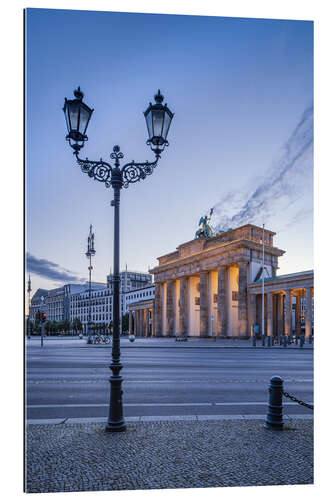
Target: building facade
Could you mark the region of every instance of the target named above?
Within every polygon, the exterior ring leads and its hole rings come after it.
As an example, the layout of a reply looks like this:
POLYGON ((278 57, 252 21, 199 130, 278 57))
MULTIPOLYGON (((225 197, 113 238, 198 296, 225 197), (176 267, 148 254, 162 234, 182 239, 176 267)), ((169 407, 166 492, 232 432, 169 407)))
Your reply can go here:
MULTIPOLYGON (((57 322, 65 320, 71 320, 71 314, 70 310, 71 296, 79 291, 83 292, 89 286, 86 284, 67 284, 61 287, 49 290, 43 289, 38 289, 32 298, 30 312, 30 319, 34 321, 35 319, 36 312, 43 309, 43 312, 46 312, 48 321, 55 321, 57 322), (44 301, 41 300, 43 296, 44 301)), ((105 285, 93 283, 92 287, 105 287, 105 285)))
POLYGON ((91 307, 91 320, 94 325, 104 324, 108 325, 112 319, 112 293, 109 287, 103 284, 98 284, 92 283, 91 288, 91 301, 89 301, 89 284, 86 285, 83 291, 76 293, 70 294, 70 320, 72 323, 75 318, 80 320, 83 326, 83 331, 87 332, 88 328, 89 306, 89 302, 91 307))
MULTIPOLYGON (((264 284, 265 295, 264 300, 264 325, 265 333, 270 336, 292 335, 294 331, 298 337, 304 328, 306 338, 313 334, 313 301, 314 279, 313 270, 297 273, 278 276, 269 279, 265 279, 264 284)), ((249 321, 253 324, 257 324, 261 334, 262 322, 262 279, 248 285, 249 321)))
MULTIPOLYGON (((30 315, 30 319, 34 321, 37 310, 43 309, 47 314, 47 320, 52 321, 62 321, 68 319, 71 323, 77 317, 83 325, 84 332, 87 330, 89 305, 89 283, 83 284, 67 284, 63 286, 52 290, 38 289, 31 300, 30 315), (45 298, 43 304, 41 297, 45 298)), ((91 319, 94 324, 105 324, 109 325, 112 320, 113 296, 112 298, 113 291, 112 274, 107 276, 107 283, 102 283, 92 282, 91 286, 92 290, 91 295, 91 319)), ((120 290, 121 294, 120 301, 120 312, 121 316, 128 312, 128 308, 125 296, 130 291, 140 289, 147 285, 151 285, 152 281, 152 274, 125 270, 120 273, 120 290)))
POLYGON ((129 292, 125 295, 126 310, 129 314, 129 333, 137 336, 148 337, 156 335, 153 328, 154 325, 153 318, 155 291, 155 285, 151 285, 146 287, 137 289, 129 292))

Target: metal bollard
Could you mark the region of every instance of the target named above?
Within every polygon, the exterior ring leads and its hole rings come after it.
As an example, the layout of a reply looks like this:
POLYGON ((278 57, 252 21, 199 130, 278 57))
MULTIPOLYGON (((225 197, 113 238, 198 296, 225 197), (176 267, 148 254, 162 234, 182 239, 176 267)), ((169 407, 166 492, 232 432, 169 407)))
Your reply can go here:
POLYGON ((283 382, 282 378, 278 376, 273 376, 270 381, 269 392, 269 397, 268 408, 264 427, 268 429, 279 430, 283 430, 283 411, 282 402, 283 382))
POLYGON ((280 336, 279 340, 280 342, 280 346, 283 345, 283 336, 280 336))
POLYGON ((303 333, 300 338, 300 347, 303 348, 305 337, 303 333))
POLYGON ((296 334, 295 339, 295 345, 298 345, 298 337, 296 334))
POLYGON ((271 345, 271 337, 269 334, 267 337, 267 347, 270 347, 271 345))
POLYGON ((287 347, 287 337, 288 339, 287 335, 284 335, 283 342, 283 346, 286 347, 287 347))

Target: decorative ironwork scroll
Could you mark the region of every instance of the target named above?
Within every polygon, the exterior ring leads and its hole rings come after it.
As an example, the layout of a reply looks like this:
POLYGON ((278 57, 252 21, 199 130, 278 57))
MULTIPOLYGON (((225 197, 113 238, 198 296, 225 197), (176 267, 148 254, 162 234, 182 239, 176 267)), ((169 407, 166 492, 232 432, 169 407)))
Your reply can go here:
POLYGON ((156 156, 155 162, 148 162, 136 163, 134 160, 126 164, 119 170, 120 160, 124 155, 119 151, 117 146, 116 146, 113 153, 111 153, 110 157, 115 160, 115 166, 113 167, 108 163, 101 159, 98 161, 92 161, 87 158, 83 159, 79 158, 77 153, 76 156, 77 162, 83 172, 88 174, 88 176, 100 182, 103 182, 107 188, 112 187, 112 177, 114 173, 120 174, 124 188, 128 187, 130 183, 134 183, 144 179, 148 176, 152 174, 158 162, 159 156, 156 156))
POLYGON ((158 162, 158 157, 154 162, 136 163, 133 161, 125 165, 122 169, 122 175, 124 184, 123 185, 124 189, 128 187, 130 183, 134 183, 139 181, 145 179, 147 175, 151 175, 158 162))

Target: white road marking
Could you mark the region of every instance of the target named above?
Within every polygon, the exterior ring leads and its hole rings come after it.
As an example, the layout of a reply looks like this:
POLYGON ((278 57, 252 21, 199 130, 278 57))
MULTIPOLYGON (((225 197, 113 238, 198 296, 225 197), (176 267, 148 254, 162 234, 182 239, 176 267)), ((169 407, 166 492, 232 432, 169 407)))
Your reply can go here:
MULTIPOLYGON (((212 383, 253 383, 263 383, 268 384, 268 379, 218 379, 212 378, 202 379, 202 377, 198 377, 197 379, 181 379, 177 378, 173 379, 167 379, 153 380, 145 379, 141 380, 135 379, 123 379, 124 384, 135 383, 148 384, 152 383, 166 384, 164 383, 172 384, 176 382, 179 383, 194 383, 201 381, 212 383)), ((54 384, 65 383, 88 383, 105 382, 109 383, 109 379, 108 376, 102 378, 99 376, 82 379, 67 378, 37 379, 33 380, 31 376, 28 375, 27 380, 28 385, 54 384)), ((313 383, 313 379, 293 379, 285 378, 284 383, 313 383)))

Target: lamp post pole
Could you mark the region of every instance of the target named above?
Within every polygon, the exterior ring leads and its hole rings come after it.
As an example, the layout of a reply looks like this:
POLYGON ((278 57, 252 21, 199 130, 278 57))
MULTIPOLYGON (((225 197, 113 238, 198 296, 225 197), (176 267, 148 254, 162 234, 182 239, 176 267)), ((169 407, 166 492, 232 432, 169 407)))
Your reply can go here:
POLYGON ((115 145, 114 149, 115 161, 115 167, 112 173, 111 182, 114 192, 114 197, 110 205, 114 207, 114 244, 113 267, 113 330, 112 355, 112 360, 110 366, 112 373, 110 380, 110 400, 109 413, 106 427, 106 431, 112 432, 115 431, 124 431, 126 427, 123 415, 122 396, 122 379, 120 372, 123 366, 120 359, 120 313, 119 309, 120 299, 120 270, 119 261, 120 245, 119 241, 120 229, 120 219, 119 215, 120 203, 120 191, 123 185, 122 176, 119 167, 119 158, 122 154, 119 147, 115 145))
POLYGON ((89 257, 89 268, 88 266, 89 274, 89 296, 88 323, 88 342, 90 342, 91 338, 91 273, 92 269, 91 260, 91 254, 89 257))
POLYGON ((120 283, 119 260, 119 237, 120 223, 119 218, 120 192, 123 187, 127 188, 129 184, 144 180, 147 176, 152 174, 164 149, 168 145, 167 136, 173 115, 167 106, 162 104, 164 99, 159 90, 155 97, 155 105, 150 103, 144 114, 148 130, 149 138, 147 143, 155 154, 155 161, 138 163, 133 160, 120 168, 120 161, 124 156, 117 145, 113 147, 113 151, 110 156, 113 161, 113 166, 103 160, 93 161, 79 158, 79 152, 87 139, 86 130, 93 110, 83 103, 83 94, 79 87, 74 93, 75 99, 71 100, 65 99, 64 111, 68 130, 68 134, 66 138, 73 149, 78 164, 83 172, 87 173, 89 177, 104 183, 107 188, 113 187, 114 195, 110 205, 114 207, 114 249, 113 296, 113 327, 112 360, 109 366, 112 373, 110 377, 110 397, 109 414, 105 430, 109 432, 118 432, 127 430, 123 415, 122 392, 122 378, 120 374, 122 367, 120 356, 120 283))
POLYGON ((30 297, 31 291, 31 279, 29 274, 29 276, 27 289, 28 295, 28 320, 27 329, 28 339, 30 339, 30 329, 31 331, 30 323, 31 305, 31 301, 30 297))
POLYGON ((44 310, 45 300, 44 296, 41 296, 40 300, 41 300, 41 334, 41 348, 43 347, 44 333, 44 327, 43 314, 44 310))
POLYGON ((265 346, 265 310, 264 289, 264 281, 265 261, 265 256, 264 235, 264 230, 265 226, 263 223, 262 242, 262 346, 265 346))

